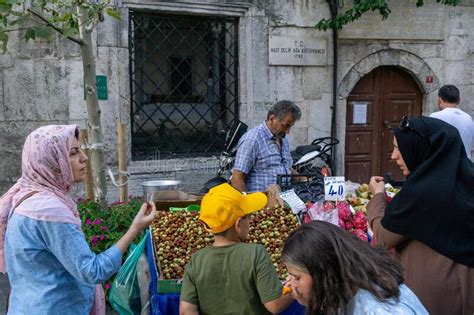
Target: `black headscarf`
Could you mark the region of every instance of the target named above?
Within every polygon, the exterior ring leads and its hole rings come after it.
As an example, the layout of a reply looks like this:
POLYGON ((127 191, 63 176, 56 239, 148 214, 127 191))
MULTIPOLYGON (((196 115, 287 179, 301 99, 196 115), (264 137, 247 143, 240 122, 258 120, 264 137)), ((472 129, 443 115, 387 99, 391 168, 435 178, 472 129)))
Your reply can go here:
POLYGON ((397 127, 394 131, 402 157, 411 173, 407 178, 400 193, 395 196, 388 205, 385 211, 385 215, 381 222, 384 227, 391 231, 419 241, 456 262, 474 268, 474 164, 468 159, 460 136, 456 128, 438 119, 426 117, 409 118, 409 127, 401 129, 397 127))

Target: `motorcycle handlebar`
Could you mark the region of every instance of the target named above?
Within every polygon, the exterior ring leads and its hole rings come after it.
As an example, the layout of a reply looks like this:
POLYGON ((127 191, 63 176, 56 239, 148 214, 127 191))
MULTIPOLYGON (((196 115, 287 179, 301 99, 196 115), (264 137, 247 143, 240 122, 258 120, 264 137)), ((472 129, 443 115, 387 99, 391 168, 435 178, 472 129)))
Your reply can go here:
POLYGON ((311 143, 311 145, 319 145, 321 148, 321 154, 328 152, 331 148, 333 146, 339 144, 340 141, 336 138, 332 137, 321 137, 323 138, 318 138, 314 139, 311 143))

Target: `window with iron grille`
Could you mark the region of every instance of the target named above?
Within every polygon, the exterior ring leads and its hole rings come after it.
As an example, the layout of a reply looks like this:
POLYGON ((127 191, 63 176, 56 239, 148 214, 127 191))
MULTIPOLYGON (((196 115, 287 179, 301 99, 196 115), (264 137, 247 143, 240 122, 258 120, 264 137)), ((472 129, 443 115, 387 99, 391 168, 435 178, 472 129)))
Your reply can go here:
POLYGON ((132 139, 132 159, 137 160, 155 158, 204 156, 216 154, 223 150, 224 130, 235 123, 238 118, 238 18, 161 14, 139 11, 130 11, 129 38, 132 139))

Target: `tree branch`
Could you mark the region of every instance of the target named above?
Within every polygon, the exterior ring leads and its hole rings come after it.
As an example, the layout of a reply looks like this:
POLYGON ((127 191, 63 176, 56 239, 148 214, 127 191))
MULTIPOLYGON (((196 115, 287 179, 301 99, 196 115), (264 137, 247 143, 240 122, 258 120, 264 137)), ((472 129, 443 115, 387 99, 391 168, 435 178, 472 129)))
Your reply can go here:
MULTIPOLYGON (((59 33, 64 36, 63 30, 59 28, 53 24, 40 14, 31 9, 28 9, 28 13, 29 12, 42 21, 48 26, 50 27, 59 33)), ((84 41, 80 39, 69 36, 65 36, 65 37, 74 42, 82 46, 85 45, 84 41)))

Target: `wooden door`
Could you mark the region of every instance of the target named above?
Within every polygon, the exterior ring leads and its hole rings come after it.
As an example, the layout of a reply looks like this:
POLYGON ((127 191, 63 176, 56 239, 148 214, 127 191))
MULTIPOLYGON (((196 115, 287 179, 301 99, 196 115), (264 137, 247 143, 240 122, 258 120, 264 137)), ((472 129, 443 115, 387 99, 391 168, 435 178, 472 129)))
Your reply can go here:
POLYGON ((397 126, 403 115, 414 116, 421 116, 422 98, 421 91, 412 77, 401 69, 394 67, 380 67, 375 69, 360 80, 356 85, 348 97, 347 105, 346 126, 345 171, 346 179, 359 183, 368 182, 372 175, 379 175, 383 176, 388 172, 392 172, 392 177, 398 180, 404 179, 398 166, 390 158, 393 147, 393 133, 386 125, 397 126))

